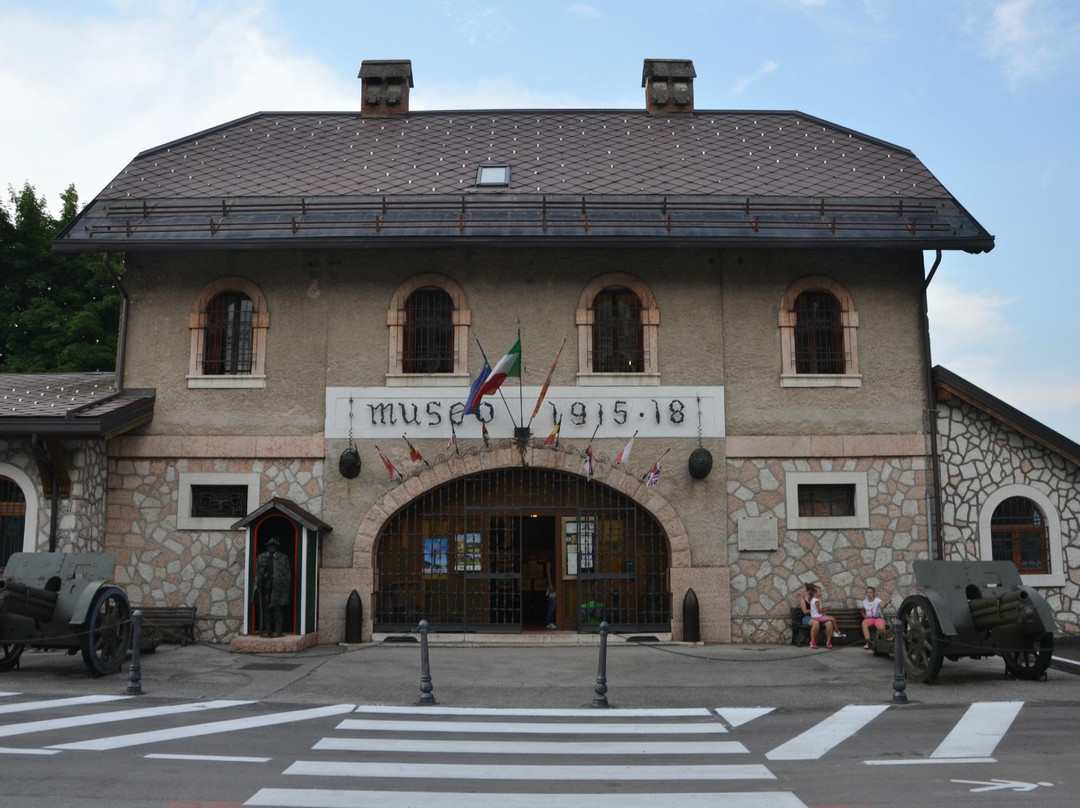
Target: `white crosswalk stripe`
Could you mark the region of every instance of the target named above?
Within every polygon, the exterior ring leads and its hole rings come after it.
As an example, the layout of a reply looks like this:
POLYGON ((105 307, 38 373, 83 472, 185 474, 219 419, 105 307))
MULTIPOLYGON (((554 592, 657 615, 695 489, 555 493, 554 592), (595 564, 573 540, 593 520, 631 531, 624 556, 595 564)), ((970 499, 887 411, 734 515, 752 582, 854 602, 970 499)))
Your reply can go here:
MULTIPOLYGON (((716 710, 533 710, 372 708, 360 707, 356 711, 368 718, 346 718, 337 725, 335 736, 319 739, 312 751, 331 753, 331 758, 295 760, 282 775, 309 778, 319 784, 310 788, 263 788, 245 805, 296 808, 336 808, 340 806, 375 806, 395 808, 433 804, 478 808, 501 806, 588 806, 632 808, 662 804, 674 808, 723 804, 737 808, 806 808, 791 792, 725 790, 732 783, 775 783, 775 775, 762 763, 728 761, 749 753, 741 742, 714 739, 728 733, 716 710), (629 793, 606 793, 613 783, 634 784, 629 793), (346 780, 349 788, 330 788, 335 780, 346 780), (554 783, 563 786, 558 793, 547 793, 554 783)), ((768 707, 732 711, 727 720, 734 726, 770 712, 768 707)))

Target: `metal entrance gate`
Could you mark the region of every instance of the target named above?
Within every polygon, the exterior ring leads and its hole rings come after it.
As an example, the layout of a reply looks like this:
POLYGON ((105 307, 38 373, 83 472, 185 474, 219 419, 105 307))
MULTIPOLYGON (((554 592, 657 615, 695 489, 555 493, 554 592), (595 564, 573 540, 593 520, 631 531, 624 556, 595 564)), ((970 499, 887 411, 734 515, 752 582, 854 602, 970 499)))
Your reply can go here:
POLYGON ((556 594, 556 627, 562 630, 594 630, 605 619, 617 630, 670 631, 670 548, 661 526, 650 514, 623 494, 575 475, 543 469, 515 468, 482 472, 455 480, 416 499, 388 520, 378 534, 373 609, 375 632, 412 630, 422 618, 436 631, 515 631, 546 626, 546 591, 549 581, 556 594))

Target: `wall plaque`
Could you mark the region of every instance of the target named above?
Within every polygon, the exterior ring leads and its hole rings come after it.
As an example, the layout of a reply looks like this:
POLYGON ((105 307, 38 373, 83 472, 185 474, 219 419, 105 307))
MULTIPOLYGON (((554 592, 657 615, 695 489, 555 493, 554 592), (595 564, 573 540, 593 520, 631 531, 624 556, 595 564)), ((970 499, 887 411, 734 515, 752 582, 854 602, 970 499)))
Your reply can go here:
POLYGON ((761 517, 744 517, 738 521, 738 551, 773 551, 778 549, 778 533, 777 520, 773 518, 761 517))

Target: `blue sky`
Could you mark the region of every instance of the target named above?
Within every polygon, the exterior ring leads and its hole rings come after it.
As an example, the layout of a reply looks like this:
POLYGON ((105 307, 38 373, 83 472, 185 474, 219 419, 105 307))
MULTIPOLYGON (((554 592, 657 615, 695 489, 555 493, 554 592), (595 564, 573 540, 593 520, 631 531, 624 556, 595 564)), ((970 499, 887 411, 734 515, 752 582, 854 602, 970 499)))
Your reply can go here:
POLYGON ((338 2, 263 0, 113 0, 37 4, 0 0, 0 105, 6 120, 0 131, 0 188, 31 182, 57 210, 59 193, 72 181, 87 202, 139 151, 259 110, 356 110, 360 99, 357 75, 362 59, 411 58, 415 79, 412 108, 642 108, 641 70, 643 58, 691 58, 696 66, 695 99, 698 109, 796 109, 910 148, 998 240, 986 256, 947 252, 930 289, 934 360, 1067 436, 1080 442, 1080 351, 1076 331, 1080 302, 1080 265, 1072 239, 1080 196, 1080 3, 1075 0, 703 0, 558 2, 419 0, 338 2))

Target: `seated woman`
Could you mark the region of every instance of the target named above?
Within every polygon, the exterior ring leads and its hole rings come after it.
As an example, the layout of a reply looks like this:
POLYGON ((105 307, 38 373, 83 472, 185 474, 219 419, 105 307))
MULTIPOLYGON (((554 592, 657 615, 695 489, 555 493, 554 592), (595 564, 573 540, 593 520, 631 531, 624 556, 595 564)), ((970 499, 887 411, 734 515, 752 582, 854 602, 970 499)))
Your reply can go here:
POLYGON ((862 632, 864 636, 864 648, 869 649, 872 629, 884 634, 886 628, 886 624, 883 616, 881 600, 876 596, 875 587, 867 586, 865 598, 860 604, 860 610, 863 618, 862 623, 862 632))

